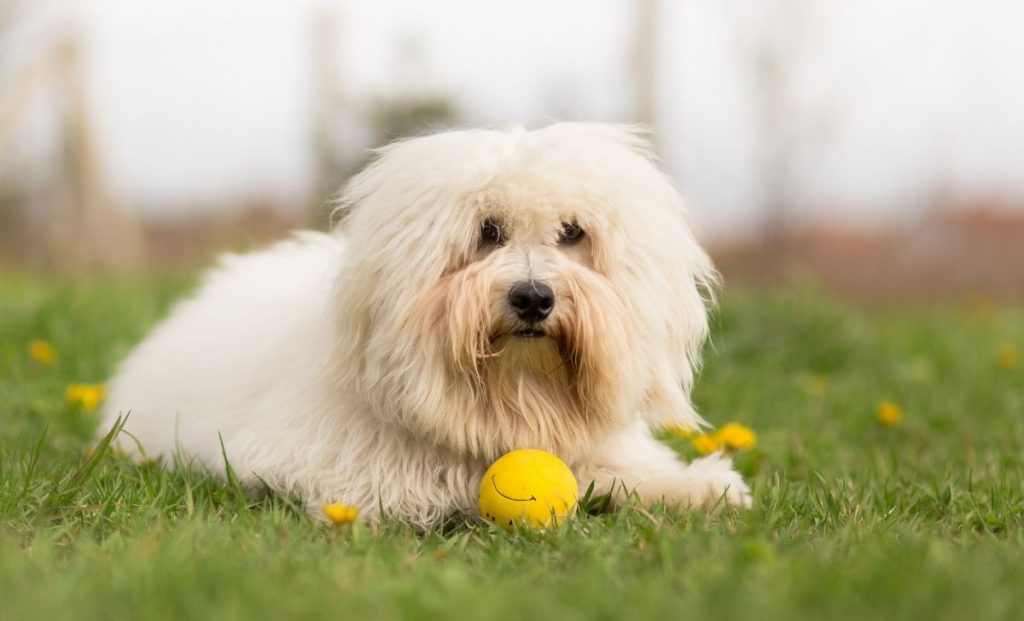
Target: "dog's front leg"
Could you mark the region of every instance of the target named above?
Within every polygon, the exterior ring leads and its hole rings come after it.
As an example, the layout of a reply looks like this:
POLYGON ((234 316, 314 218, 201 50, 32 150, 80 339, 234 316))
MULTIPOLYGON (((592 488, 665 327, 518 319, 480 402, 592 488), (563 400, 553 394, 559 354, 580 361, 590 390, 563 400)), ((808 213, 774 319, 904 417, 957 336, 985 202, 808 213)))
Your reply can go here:
POLYGON ((682 463, 671 449, 653 438, 646 425, 638 424, 611 437, 598 449, 574 465, 582 494, 593 481, 595 494, 611 493, 614 504, 621 504, 631 493, 636 493, 645 507, 661 502, 676 508, 705 507, 709 508, 732 507, 750 507, 751 499, 749 488, 732 466, 731 459, 718 455, 707 456, 687 464, 682 463))

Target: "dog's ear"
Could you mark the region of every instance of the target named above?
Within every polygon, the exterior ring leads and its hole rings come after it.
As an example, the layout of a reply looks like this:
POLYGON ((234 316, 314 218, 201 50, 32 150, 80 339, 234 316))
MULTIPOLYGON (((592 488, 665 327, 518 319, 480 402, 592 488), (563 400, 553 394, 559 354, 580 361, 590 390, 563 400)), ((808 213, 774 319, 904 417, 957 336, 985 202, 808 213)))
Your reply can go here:
POLYGON ((611 143, 632 153, 629 178, 632 185, 625 200, 630 201, 625 207, 632 218, 645 220, 643 242, 647 244, 642 287, 651 308, 646 317, 657 334, 657 351, 652 352, 647 406, 644 410, 648 421, 655 425, 673 424, 696 427, 706 424, 691 404, 690 393, 701 364, 701 352, 709 331, 708 313, 715 305, 719 276, 710 258, 696 238, 691 215, 675 183, 661 168, 646 127, 637 125, 614 125, 582 123, 568 129, 587 134, 591 139, 611 143))
POLYGON ((702 362, 702 350, 709 334, 709 313, 716 305, 716 291, 719 285, 719 276, 709 256, 696 239, 689 222, 689 216, 682 198, 670 180, 666 176, 663 199, 667 208, 681 219, 674 248, 667 257, 668 288, 664 295, 668 306, 662 319, 665 323, 666 362, 674 371, 674 385, 662 384, 661 390, 666 398, 663 402, 666 407, 659 412, 657 407, 651 409, 652 424, 675 424, 695 428, 706 424, 693 407, 690 394, 702 362))
POLYGON ((396 142, 371 150, 369 159, 362 168, 351 177, 346 182, 330 199, 331 211, 329 221, 332 228, 336 230, 341 230, 357 205, 374 192, 383 180, 386 164, 384 160, 386 153, 391 149, 398 145, 400 141, 396 142))
POLYGON ((536 140, 555 149, 572 144, 571 155, 584 154, 589 166, 601 170, 602 180, 609 179, 610 196, 616 207, 612 215, 619 220, 608 225, 623 232, 611 251, 615 261, 600 261, 615 265, 608 274, 630 300, 643 302, 633 305, 633 319, 641 323, 647 333, 646 346, 636 343, 640 376, 646 380, 643 415, 651 425, 672 424, 694 427, 705 424, 691 404, 690 393, 701 362, 701 351, 708 334, 708 309, 714 305, 718 276, 710 258, 697 241, 690 213, 674 182, 661 168, 646 126, 576 122, 555 124, 537 131, 536 140))
POLYGON ((657 307, 648 318, 656 335, 653 341, 655 346, 647 358, 649 382, 643 412, 647 422, 654 426, 678 425, 689 428, 697 428, 707 425, 691 403, 691 392, 702 363, 702 349, 709 333, 708 313, 715 305, 714 295, 718 277, 706 253, 694 242, 680 244, 679 254, 675 259, 678 268, 665 270, 665 278, 660 279, 660 291, 653 292, 652 305, 657 307))
POLYGON ((346 380, 373 384, 380 379, 373 374, 387 371, 374 361, 390 354, 371 344, 372 335, 407 330, 406 322, 418 311, 410 292, 422 291, 437 281, 457 258, 469 253, 475 242, 478 226, 472 217, 471 188, 495 166, 494 144, 501 134, 488 130, 469 130, 424 136, 398 141, 376 150, 372 162, 348 181, 335 200, 334 217, 345 236, 346 259, 338 276, 339 290, 335 312, 339 322, 338 364, 346 380))

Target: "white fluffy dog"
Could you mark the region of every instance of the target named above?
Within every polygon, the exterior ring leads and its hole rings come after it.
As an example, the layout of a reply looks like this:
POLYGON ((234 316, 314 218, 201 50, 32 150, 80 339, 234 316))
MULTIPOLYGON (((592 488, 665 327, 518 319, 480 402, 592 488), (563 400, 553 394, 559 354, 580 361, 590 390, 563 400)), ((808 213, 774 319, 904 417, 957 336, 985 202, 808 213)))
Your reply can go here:
POLYGON ((455 513, 476 515, 478 483, 489 462, 515 448, 546 448, 570 465, 584 491, 591 483, 620 502, 627 490, 649 505, 661 501, 681 507, 749 504, 749 490, 728 460, 716 455, 686 465, 651 435, 651 425, 702 426, 688 396, 708 326, 704 298, 714 280, 714 269, 689 228, 683 204, 671 181, 653 164, 649 145, 633 127, 563 122, 533 131, 456 131, 402 141, 380 150, 374 162, 351 180, 341 195, 339 230, 332 234, 305 232, 259 253, 225 257, 193 298, 179 304, 119 368, 106 407, 106 428, 130 412, 120 446, 141 456, 191 459, 210 469, 224 472, 224 453, 240 480, 301 498, 314 516, 329 501, 356 505, 370 522, 388 516, 425 528, 455 513))

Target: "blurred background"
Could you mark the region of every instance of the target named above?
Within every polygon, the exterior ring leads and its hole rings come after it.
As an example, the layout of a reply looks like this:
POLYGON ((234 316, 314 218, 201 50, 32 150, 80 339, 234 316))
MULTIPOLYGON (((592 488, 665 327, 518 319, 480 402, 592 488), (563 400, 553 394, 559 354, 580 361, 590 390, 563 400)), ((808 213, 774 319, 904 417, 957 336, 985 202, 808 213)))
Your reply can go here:
POLYGON ((402 136, 460 126, 539 125, 552 120, 643 122, 654 128, 659 155, 692 204, 700 234, 730 282, 772 283, 799 277, 858 298, 880 301, 976 295, 1024 300, 1024 3, 1017 0, 524 0, 518 2, 321 0, 0 0, 0 266, 75 274, 193 269, 222 250, 251 248, 296 227, 326 227, 331 193, 365 162, 366 149, 402 136))

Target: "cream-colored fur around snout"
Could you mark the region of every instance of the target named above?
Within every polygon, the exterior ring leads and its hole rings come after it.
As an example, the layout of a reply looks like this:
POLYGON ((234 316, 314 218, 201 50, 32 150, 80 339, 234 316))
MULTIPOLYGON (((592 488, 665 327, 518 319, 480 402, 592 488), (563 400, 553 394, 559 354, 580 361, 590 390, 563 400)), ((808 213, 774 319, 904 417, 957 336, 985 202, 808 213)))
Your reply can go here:
MULTIPOLYGON (((303 233, 259 253, 225 257, 193 297, 181 303, 119 367, 106 407, 105 424, 130 411, 126 428, 150 457, 187 460, 223 472, 222 444, 235 472, 246 482, 264 481, 278 492, 299 496, 315 516, 327 501, 358 505, 368 520, 380 519, 380 511, 413 525, 428 526, 455 512, 475 514, 478 479, 490 461, 513 448, 545 448, 569 462, 582 486, 636 491, 645 502, 665 501, 682 506, 749 503, 748 489, 726 459, 715 457, 685 465, 651 436, 649 426, 670 423, 696 427, 703 423, 688 400, 707 327, 705 300, 715 277, 709 260, 692 235, 679 194, 651 160, 647 143, 629 127, 566 123, 531 131, 458 131, 409 140, 382 149, 374 163, 350 181, 340 199, 341 224, 333 234, 303 233), (525 326, 507 306, 510 286, 529 280, 546 282, 555 293, 555 308, 542 325, 547 337, 532 340, 514 335, 525 326), (481 243, 480 232, 486 218, 501 224, 501 243, 481 243), (560 232, 571 221, 586 232, 577 244, 560 243, 560 232)), ((137 451, 135 440, 121 439, 124 449, 137 451)))

